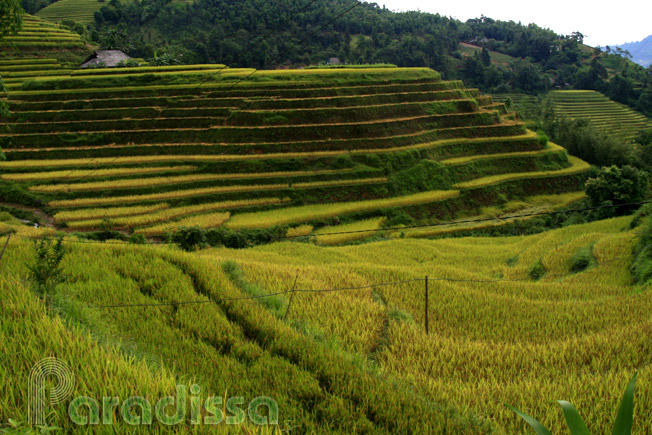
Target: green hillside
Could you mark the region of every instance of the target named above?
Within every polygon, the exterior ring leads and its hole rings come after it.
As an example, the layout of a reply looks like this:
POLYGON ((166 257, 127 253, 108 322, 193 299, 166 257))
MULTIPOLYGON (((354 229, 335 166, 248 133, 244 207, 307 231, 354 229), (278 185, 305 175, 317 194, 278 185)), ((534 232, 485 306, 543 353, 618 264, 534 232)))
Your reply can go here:
POLYGON ((0 145, 9 159, 0 163, 1 179, 17 187, 16 201, 46 208, 59 224, 75 230, 95 230, 105 227, 159 237, 182 226, 225 227, 241 230, 276 227, 281 232, 297 224, 311 224, 316 229, 337 219, 357 220, 390 215, 400 206, 416 220, 446 219, 472 212, 482 204, 522 196, 580 189, 588 165, 576 159, 569 161, 563 148, 552 144, 544 145, 501 105, 456 81, 443 81, 430 69, 388 68, 264 71, 226 68, 220 65, 186 66, 80 70, 21 82, 20 77, 8 83, 11 117, 0 125, 0 145), (283 219, 267 218, 265 213, 278 213, 283 219), (469 157, 450 164, 442 160, 469 157))
POLYGON ((511 108, 515 111, 525 120, 535 120, 541 117, 542 105, 538 97, 522 93, 507 93, 505 94, 492 94, 492 99, 497 102, 505 104, 511 101, 511 108))
POLYGON ((651 125, 648 118, 624 105, 613 101, 597 91, 553 91, 546 97, 554 112, 560 115, 576 119, 584 118, 588 119, 600 130, 613 136, 629 141, 633 140, 641 130, 651 125))
POLYGON ((94 22, 93 14, 106 4, 97 0, 59 0, 37 12, 36 15, 43 19, 55 22, 60 22, 64 20, 72 20, 84 24, 94 22))
MULTIPOLYGON (((21 57, 33 55, 40 56, 43 52, 67 50, 68 51, 88 51, 80 36, 55 24, 30 15, 25 15, 23 25, 20 31, 16 35, 6 37, 0 44, 0 53, 4 56, 16 56, 21 57)), ((5 73, 4 67, 2 72, 5 73)))

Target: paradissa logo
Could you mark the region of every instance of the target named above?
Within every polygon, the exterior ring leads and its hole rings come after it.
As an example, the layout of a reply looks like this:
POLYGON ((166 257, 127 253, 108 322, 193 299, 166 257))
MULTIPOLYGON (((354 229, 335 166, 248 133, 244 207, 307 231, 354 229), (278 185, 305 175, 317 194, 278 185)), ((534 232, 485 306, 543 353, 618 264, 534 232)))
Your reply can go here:
POLYGON ((114 418, 119 416, 129 425, 151 425, 155 418, 160 424, 173 426, 186 423, 188 415, 187 403, 190 407, 189 424, 194 425, 216 425, 224 423, 231 425, 238 425, 244 423, 247 416, 254 425, 273 425, 278 423, 278 406, 274 400, 265 396, 255 397, 244 410, 245 398, 237 396, 226 399, 219 397, 209 397, 204 400, 200 397, 201 389, 198 385, 192 385, 189 390, 191 396, 188 401, 187 386, 177 384, 175 397, 167 396, 160 399, 153 408, 148 399, 138 396, 132 396, 121 402, 119 397, 104 397, 101 404, 95 399, 88 397, 78 397, 72 400, 68 408, 69 416, 72 422, 78 425, 110 425, 114 423, 114 418))
MULTIPOLYGON (((277 403, 271 398, 264 396, 255 397, 245 408, 245 399, 241 397, 208 397, 204 400, 200 397, 201 389, 198 385, 193 385, 189 388, 190 398, 185 385, 176 385, 176 397, 167 396, 160 399, 153 407, 148 400, 140 396, 132 396, 121 402, 119 397, 102 397, 101 404, 92 397, 79 397, 72 399, 68 407, 68 414, 72 422, 80 426, 93 425, 112 425, 121 418, 127 425, 151 425, 155 418, 162 425, 178 425, 188 423, 188 404, 190 415, 189 422, 193 425, 216 425, 220 424, 237 425, 244 423, 248 415, 252 423, 258 425, 273 425, 278 424, 279 413, 277 403)), ((55 358, 46 358, 35 365, 30 373, 29 386, 29 423, 34 424, 45 424, 46 406, 62 403, 73 393, 75 382, 74 375, 68 364, 55 358), (48 383, 47 379, 54 379, 54 384, 48 383)))

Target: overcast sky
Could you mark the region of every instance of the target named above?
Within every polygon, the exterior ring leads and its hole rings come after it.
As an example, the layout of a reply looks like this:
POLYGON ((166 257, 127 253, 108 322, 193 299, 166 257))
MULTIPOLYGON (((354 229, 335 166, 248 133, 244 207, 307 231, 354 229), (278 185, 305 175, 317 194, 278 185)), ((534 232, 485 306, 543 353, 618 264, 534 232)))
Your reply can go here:
POLYGON ((585 35, 585 43, 592 46, 606 46, 639 41, 652 34, 652 0, 622 0, 614 2, 596 2, 565 0, 550 0, 537 2, 506 0, 448 0, 444 1, 432 0, 374 0, 380 6, 385 5, 388 9, 397 11, 414 10, 437 13, 464 21, 484 15, 499 20, 521 22, 525 24, 534 22, 541 27, 549 28, 558 33, 566 35, 579 30, 585 35))

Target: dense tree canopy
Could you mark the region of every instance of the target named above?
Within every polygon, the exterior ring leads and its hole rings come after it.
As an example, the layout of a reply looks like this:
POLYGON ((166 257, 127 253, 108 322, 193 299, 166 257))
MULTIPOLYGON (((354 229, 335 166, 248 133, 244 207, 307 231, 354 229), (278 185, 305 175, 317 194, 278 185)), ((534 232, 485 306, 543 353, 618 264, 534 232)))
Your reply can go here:
POLYGON ((9 35, 15 33, 20 30, 22 23, 22 18, 23 12, 21 0, 2 0, 0 3, 0 40, 9 35))

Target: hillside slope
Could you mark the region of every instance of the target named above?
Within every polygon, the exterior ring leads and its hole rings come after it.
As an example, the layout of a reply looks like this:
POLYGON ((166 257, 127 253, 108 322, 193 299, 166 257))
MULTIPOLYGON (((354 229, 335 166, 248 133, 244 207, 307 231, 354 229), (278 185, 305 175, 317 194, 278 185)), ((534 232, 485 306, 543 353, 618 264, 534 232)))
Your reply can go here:
POLYGON ((317 228, 343 217, 353 220, 390 216, 400 206, 415 219, 445 219, 472 211, 472 207, 520 196, 578 190, 588 167, 582 162, 568 159, 562 147, 543 143, 503 106, 456 81, 442 81, 436 72, 423 68, 360 68, 263 71, 225 68, 222 64, 67 71, 51 77, 8 83, 12 117, 1 124, 0 143, 9 161, 0 163, 2 180, 15 188, 15 202, 48 208, 59 222, 72 229, 95 230, 105 227, 159 237, 180 227, 194 225, 206 228, 272 229, 280 235, 295 224, 311 224, 317 228), (249 219, 250 214, 273 209, 294 219, 249 219), (452 164, 441 164, 442 159, 481 156, 452 164), (302 206, 313 204, 314 211, 295 213, 302 206))
POLYGON ((650 126, 650 120, 643 115, 630 109, 629 107, 611 100, 599 92, 593 91, 553 91, 546 96, 545 104, 549 104, 556 114, 575 119, 588 119, 600 130, 614 137, 628 141, 632 141, 640 131, 650 126))
MULTIPOLYGON (((264 394, 279 402, 280 427, 302 433, 529 433, 524 423, 502 404, 509 403, 538 418, 555 433, 563 433, 563 415, 551 398, 569 399, 595 431, 610 427, 622 390, 634 371, 639 370, 634 435, 644 435, 652 423, 652 386, 649 367, 652 293, 632 287, 629 268, 637 231, 628 229, 629 217, 575 226, 526 237, 453 239, 430 241, 401 240, 338 248, 323 248, 288 242, 244 250, 218 249, 189 254, 163 247, 68 242, 64 271, 67 279, 50 298, 51 311, 89 331, 102 347, 88 338, 70 343, 69 334, 21 282, 33 257, 32 242, 14 236, 3 260, 0 309, 12 319, 9 328, 0 331, 4 344, 30 363, 52 354, 69 362, 80 375, 96 365, 109 343, 136 359, 126 364, 115 352, 107 352, 115 364, 101 387, 93 375, 75 391, 91 395, 148 393, 149 398, 171 390, 171 375, 202 387, 202 395, 255 397, 264 394), (57 343, 41 339, 42 333, 26 317, 59 332, 57 343), (424 276, 430 276, 429 335, 425 331, 424 276), (227 300, 292 290, 298 291, 257 300, 227 300), (588 269, 577 268, 578 253, 589 253, 588 269), (544 276, 536 282, 529 271, 538 264, 544 276), (187 305, 173 303, 186 301, 205 302, 187 305), (139 366, 138 378, 131 376, 139 366), (123 304, 139 306, 106 307, 123 304), (348 290, 319 292, 339 288, 348 290)), ((6 382, 0 409, 2 415, 24 419, 26 395, 14 393, 21 385, 6 382)), ((15 357, 0 359, 0 373, 15 379, 25 378, 31 364, 14 364, 15 357)), ((65 403, 49 420, 75 434, 81 430, 59 415, 65 415, 65 403)), ((39 230, 4 224, 0 231, 17 230, 19 236, 40 236, 39 230)))

